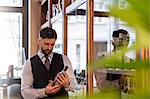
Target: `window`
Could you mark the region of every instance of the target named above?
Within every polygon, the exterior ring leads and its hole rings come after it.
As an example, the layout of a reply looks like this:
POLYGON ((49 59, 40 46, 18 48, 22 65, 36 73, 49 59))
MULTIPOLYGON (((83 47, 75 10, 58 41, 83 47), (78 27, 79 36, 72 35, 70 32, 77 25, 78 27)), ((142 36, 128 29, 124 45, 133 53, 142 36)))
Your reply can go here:
POLYGON ((98 17, 98 22, 102 22, 102 18, 98 17))
POLYGON ((100 57, 105 53, 107 52, 107 42, 94 42, 94 59, 96 59, 100 57))
POLYGON ((98 9, 102 9, 103 5, 104 2, 99 2, 98 5, 98 9))
POLYGON ((60 19, 53 23, 53 26, 52 24, 53 30, 54 28, 57 33, 57 39, 55 44, 55 48, 53 49, 55 53, 56 52, 62 54, 63 52, 63 47, 62 43, 63 45, 62 39, 63 41, 62 34, 62 20, 60 17, 60 19))
POLYGON ((119 7, 122 9, 127 8, 128 5, 126 0, 119 0, 119 7))
POLYGON ((76 47, 76 61, 78 66, 80 66, 80 44, 77 44, 76 47))
MULTIPOLYGON (((22 63, 23 64, 27 57, 26 58, 27 52, 27 46, 29 46, 25 44, 29 44, 27 42, 27 34, 28 28, 26 28, 28 23, 26 18, 27 18, 27 9, 28 0, 0 0, 0 9, 1 7, 0 14, 0 43, 1 47, 0 52, 0 78, 7 74, 8 70, 8 66, 12 66, 13 64, 13 73, 12 77, 16 78, 21 76, 22 63), (24 9, 24 14, 22 11, 23 7, 24 9), (25 15, 24 19, 23 16, 23 15, 25 15), (24 29, 23 27, 24 25, 24 29), (24 30, 24 34, 23 32, 24 30), (26 52, 26 56, 25 54, 26 52), (8 10, 5 10, 6 9, 8 10), (24 22, 26 23, 23 23, 24 22), (26 48, 23 48, 24 47, 26 48)), ((1 78, 0 80, 1 82, 1 78)))
POLYGON ((54 50, 54 51, 58 53, 62 53, 62 44, 56 44, 54 50))
POLYGON ((86 19, 85 16, 81 15, 77 15, 76 18, 78 22, 80 22, 84 23, 86 19))
POLYGON ((14 6, 21 7, 23 2, 23 0, 0 0, 0 6, 14 6))
POLYGON ((120 19, 119 19, 119 24, 126 24, 128 23, 124 21, 120 19))
POLYGON ((0 72, 1 73, 6 73, 7 67, 8 66, 12 64, 16 66, 22 65, 22 59, 21 61, 22 53, 21 55, 22 51, 22 14, 20 13, 9 13, 1 12, 0 15, 1 15, 0 18, 0 28, 1 26, 0 30, 1 34, 0 32, 0 44, 2 47, 0 50, 0 56, 1 54, 0 61, 1 59, 0 66, 0 70, 3 70, 1 71, 0 72))
POLYGON ((81 20, 84 20, 84 16, 81 16, 81 20))

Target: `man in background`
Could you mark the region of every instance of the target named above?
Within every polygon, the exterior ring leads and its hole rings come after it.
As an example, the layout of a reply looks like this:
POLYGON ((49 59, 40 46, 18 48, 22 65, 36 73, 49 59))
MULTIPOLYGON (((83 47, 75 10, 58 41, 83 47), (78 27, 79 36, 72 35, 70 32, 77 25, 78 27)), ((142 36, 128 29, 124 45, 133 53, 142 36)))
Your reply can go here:
MULTIPOLYGON (((120 74, 116 73, 117 74, 112 73, 108 73, 108 72, 105 68, 102 68, 95 70, 95 76, 98 89, 103 90, 108 89, 113 87, 118 89, 126 93, 128 92, 127 85, 127 76, 125 75, 120 74)), ((114 48, 111 54, 105 54, 101 56, 100 57, 100 58, 105 57, 109 57, 109 56, 118 52, 121 51, 121 48, 127 48, 129 43, 129 34, 126 30, 120 29, 115 31, 114 31, 112 35, 112 43, 114 47, 114 48)), ((120 60, 120 61, 125 62, 130 62, 131 59, 129 58, 125 55, 121 57, 120 60)))

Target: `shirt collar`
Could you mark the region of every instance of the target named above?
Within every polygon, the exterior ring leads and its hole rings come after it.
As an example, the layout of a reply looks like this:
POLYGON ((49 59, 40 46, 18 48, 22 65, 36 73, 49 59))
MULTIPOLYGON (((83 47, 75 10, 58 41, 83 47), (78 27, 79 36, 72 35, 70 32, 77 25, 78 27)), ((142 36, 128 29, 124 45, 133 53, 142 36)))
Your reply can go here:
MULTIPOLYGON (((37 53, 41 60, 44 56, 44 55, 41 51, 37 51, 39 52, 37 53)), ((48 58, 52 58, 54 53, 52 51, 48 56, 48 58)))

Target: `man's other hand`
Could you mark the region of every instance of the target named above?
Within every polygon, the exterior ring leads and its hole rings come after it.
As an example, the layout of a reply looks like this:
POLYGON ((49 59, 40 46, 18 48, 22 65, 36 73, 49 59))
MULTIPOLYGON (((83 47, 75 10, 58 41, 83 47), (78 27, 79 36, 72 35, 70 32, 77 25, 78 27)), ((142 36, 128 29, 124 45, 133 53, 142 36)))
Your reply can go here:
POLYGON ((61 86, 65 87, 69 85, 70 85, 69 76, 66 72, 62 72, 58 73, 55 79, 56 79, 61 86))
POLYGON ((48 95, 56 93, 60 90, 61 86, 59 85, 52 86, 52 83, 54 82, 52 82, 48 84, 45 89, 45 94, 48 95))

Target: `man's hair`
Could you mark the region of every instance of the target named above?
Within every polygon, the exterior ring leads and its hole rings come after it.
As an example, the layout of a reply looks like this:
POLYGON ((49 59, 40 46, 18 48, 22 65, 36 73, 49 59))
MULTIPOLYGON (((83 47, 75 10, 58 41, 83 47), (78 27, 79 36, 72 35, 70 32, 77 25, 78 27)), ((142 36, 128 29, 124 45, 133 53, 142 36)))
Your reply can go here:
POLYGON ((119 35, 118 31, 113 31, 112 37, 119 37, 119 35))
POLYGON ((129 33, 127 31, 123 29, 119 29, 119 30, 113 32, 112 37, 119 37, 119 35, 120 33, 127 34, 129 33))
POLYGON ((49 39, 53 38, 57 39, 57 34, 55 30, 50 27, 47 27, 41 30, 39 35, 42 39, 47 38, 51 38, 49 39))
POLYGON ((118 32, 119 33, 128 34, 128 32, 127 31, 123 29, 119 29, 118 32))

